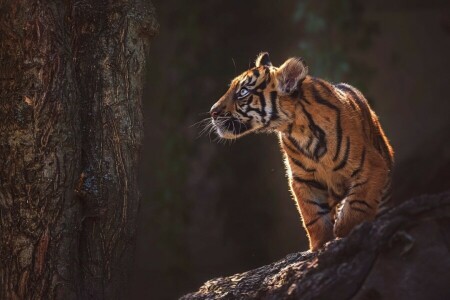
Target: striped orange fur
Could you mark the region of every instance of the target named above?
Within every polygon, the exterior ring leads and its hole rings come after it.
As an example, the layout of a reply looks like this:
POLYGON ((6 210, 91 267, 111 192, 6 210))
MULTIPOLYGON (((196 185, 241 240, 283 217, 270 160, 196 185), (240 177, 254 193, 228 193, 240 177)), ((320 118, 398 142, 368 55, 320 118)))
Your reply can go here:
POLYGON ((335 236, 344 237, 360 222, 373 220, 381 205, 389 199, 390 176, 393 160, 393 151, 375 114, 362 94, 355 88, 347 84, 332 84, 324 80, 309 76, 307 67, 302 59, 292 58, 279 67, 273 67, 266 52, 258 56, 255 67, 245 72, 233 80, 229 89, 211 109, 212 123, 221 138, 234 139, 252 132, 276 132, 284 155, 290 187, 309 237, 311 250, 316 250, 335 236))

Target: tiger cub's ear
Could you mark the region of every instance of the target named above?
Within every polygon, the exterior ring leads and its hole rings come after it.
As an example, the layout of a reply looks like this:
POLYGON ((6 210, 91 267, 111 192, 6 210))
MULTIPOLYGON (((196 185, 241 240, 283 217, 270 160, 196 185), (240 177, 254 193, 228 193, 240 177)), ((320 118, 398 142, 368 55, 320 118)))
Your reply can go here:
POLYGON ((258 55, 256 60, 255 62, 255 66, 258 67, 263 66, 261 65, 268 66, 272 66, 272 64, 270 60, 269 55, 267 52, 263 52, 258 55))
POLYGON ((302 82, 308 73, 308 68, 302 58, 290 58, 282 65, 278 69, 276 74, 278 82, 280 94, 285 95, 289 95, 297 89, 299 83, 302 82))

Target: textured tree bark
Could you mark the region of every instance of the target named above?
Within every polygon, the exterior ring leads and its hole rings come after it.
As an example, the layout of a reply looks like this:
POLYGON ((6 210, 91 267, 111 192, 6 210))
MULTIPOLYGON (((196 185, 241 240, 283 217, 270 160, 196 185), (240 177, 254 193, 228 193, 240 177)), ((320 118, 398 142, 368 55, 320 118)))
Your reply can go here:
POLYGON ((122 298, 127 294, 126 286, 133 245, 139 197, 136 177, 142 133, 141 97, 146 53, 151 39, 157 29, 153 8, 147 1, 74 1, 0 0, 0 256, 0 299, 83 299, 122 298))
POLYGON ((450 299, 450 290, 448 285, 450 278, 450 191, 439 195, 418 197, 408 201, 381 216, 372 223, 364 223, 352 232, 347 238, 329 243, 324 249, 317 253, 310 252, 291 254, 284 259, 273 264, 240 274, 208 281, 197 292, 186 295, 181 299, 364 299, 450 299))

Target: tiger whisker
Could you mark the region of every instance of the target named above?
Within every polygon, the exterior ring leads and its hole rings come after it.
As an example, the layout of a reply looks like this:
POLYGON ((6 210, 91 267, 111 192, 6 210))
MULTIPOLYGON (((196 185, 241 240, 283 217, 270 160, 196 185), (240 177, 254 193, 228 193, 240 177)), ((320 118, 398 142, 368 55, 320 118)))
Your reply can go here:
POLYGON ((190 124, 190 128, 194 127, 198 127, 202 125, 204 124, 202 123, 206 123, 212 120, 210 119, 212 118, 207 118, 203 119, 191 125, 190 124))

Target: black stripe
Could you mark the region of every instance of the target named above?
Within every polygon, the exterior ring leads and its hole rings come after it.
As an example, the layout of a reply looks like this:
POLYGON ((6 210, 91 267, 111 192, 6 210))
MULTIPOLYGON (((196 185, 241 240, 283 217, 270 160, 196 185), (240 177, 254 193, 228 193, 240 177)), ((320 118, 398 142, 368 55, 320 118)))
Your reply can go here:
MULTIPOLYGON (((280 110, 285 116, 289 116, 289 112, 288 114, 285 110, 284 111, 280 105, 280 110)), ((294 119, 295 117, 295 111, 294 113, 294 119)))
POLYGON ((364 165, 365 160, 365 156, 366 152, 365 148, 364 148, 361 155, 361 158, 358 168, 352 172, 351 177, 355 177, 357 174, 361 172, 364 165))
POLYGON ((270 71, 269 69, 265 69, 265 73, 267 85, 268 84, 272 81, 272 76, 269 75, 270 71))
POLYGON ((356 111, 356 107, 354 102, 353 101, 349 101, 350 105, 354 111, 355 109, 356 111))
POLYGON ((304 202, 317 206, 323 210, 327 210, 328 213, 330 210, 330 206, 326 203, 322 203, 316 202, 312 200, 307 200, 304 202))
POLYGON ((314 160, 314 157, 309 153, 304 150, 301 146, 296 139, 295 139, 294 139, 291 135, 287 136, 288 141, 298 150, 295 152, 303 154, 306 157, 312 160, 314 160))
MULTIPOLYGON (((337 140, 336 145, 336 149, 335 154, 332 161, 336 161, 339 156, 341 147, 342 139, 342 133, 341 120, 340 109, 336 106, 325 99, 321 96, 320 95, 319 90, 318 90, 314 87, 313 91, 314 99, 316 102, 320 104, 328 107, 336 112, 336 138, 337 140)), ((317 79, 313 80, 318 83, 320 85, 325 89, 332 95, 333 93, 329 86, 322 81, 317 79)))
POLYGON ((271 93, 270 91, 270 97, 272 108, 271 120, 277 119, 278 117, 278 112, 276 104, 277 94, 277 92, 276 91, 272 91, 271 93))
POLYGON ((316 161, 326 153, 327 146, 326 145, 326 135, 322 128, 316 125, 311 115, 306 109, 302 102, 300 104, 304 113, 307 118, 309 123, 309 127, 311 131, 318 140, 318 143, 315 150, 314 149, 313 157, 316 161))
POLYGON ((252 96, 251 94, 247 101, 247 105, 249 105, 249 107, 252 103, 254 98, 253 94, 252 96))
POLYGON ((367 100, 358 96, 355 88, 349 85, 343 84, 338 84, 334 86, 338 87, 337 88, 345 92, 350 93, 352 97, 356 100, 358 100, 354 102, 359 106, 359 104, 364 103, 362 104, 368 105, 367 100), (361 103, 358 103, 359 102, 361 103))
POLYGON ((300 154, 300 152, 289 145, 289 143, 288 143, 284 140, 284 136, 282 139, 283 145, 291 151, 291 152, 300 154))
POLYGON ((382 202, 384 202, 382 203, 386 202, 391 199, 391 195, 392 197, 391 193, 386 193, 382 196, 381 201, 382 202))
MULTIPOLYGON (((304 101, 305 103, 310 104, 310 103, 306 98, 304 95, 304 93, 303 89, 300 88, 298 91, 298 97, 300 101, 304 101)), ((291 96, 295 97, 293 96, 297 93, 293 92, 295 93, 291 96)))
POLYGON ((253 89, 256 93, 258 89, 264 90, 267 86, 267 83, 264 79, 260 84, 253 89))
POLYGON ((253 87, 256 83, 258 78, 257 77, 249 76, 246 78, 246 82, 241 85, 241 88, 246 87, 246 88, 253 87))
POLYGON ((314 151, 314 156, 319 158, 323 156, 326 152, 326 146, 325 146, 322 144, 318 143, 314 151))
POLYGON ((311 168, 309 168, 305 166, 302 162, 288 155, 288 157, 294 164, 302 169, 307 172, 315 172, 316 170, 317 169, 311 168))
POLYGON ((266 105, 266 101, 264 96, 263 93, 258 93, 256 94, 260 97, 261 109, 260 113, 261 113, 262 119, 264 122, 264 118, 266 115, 265 107, 266 105))
POLYGON ((304 153, 304 150, 300 145, 297 140, 290 135, 288 136, 287 137, 289 141, 296 149, 302 153, 306 154, 308 153, 304 153))
POLYGON ((363 118, 362 122, 363 130, 368 136, 368 137, 381 155, 385 158, 391 168, 392 165, 392 160, 388 145, 383 137, 380 129, 380 125, 372 118, 372 114, 369 105, 367 101, 363 95, 358 95, 359 91, 352 87, 340 84, 339 83, 338 88, 350 94, 351 98, 356 104, 360 110, 363 118), (366 127, 369 125, 369 128, 366 127))
POLYGON ((366 99, 364 98, 359 97, 353 88, 349 86, 341 84, 335 85, 341 90, 349 94, 350 94, 351 98, 350 100, 354 100, 353 101, 358 107, 362 114, 363 119, 362 124, 364 132, 366 132, 366 122, 364 121, 368 121, 368 122, 372 120, 371 117, 370 111, 366 99))
POLYGON ((340 90, 345 92, 347 90, 347 86, 346 85, 342 83, 338 83, 338 84, 333 85, 340 90))
POLYGON ((309 151, 309 149, 313 141, 313 137, 311 135, 310 137, 309 135, 308 140, 306 144, 305 149, 309 151))
POLYGON ((346 197, 349 197, 355 194, 355 192, 353 191, 351 192, 347 194, 346 193, 346 197))
POLYGON ((322 216, 320 216, 316 218, 304 225, 307 227, 309 227, 316 223, 318 220, 322 218, 322 216))
MULTIPOLYGON (((251 88, 253 88, 257 81, 255 78, 255 81, 244 84, 242 87, 251 88)), ((250 92, 252 91, 250 90, 249 90, 250 92)))
POLYGON ((363 200, 352 200, 350 201, 349 202, 350 205, 355 204, 359 204, 364 205, 371 209, 374 208, 368 204, 368 203, 363 200))
POLYGON ((248 106, 246 110, 246 113, 248 113, 252 111, 256 112, 256 113, 260 114, 260 110, 256 109, 257 108, 253 108, 249 106, 248 106))
POLYGON ((365 180, 365 181, 357 183, 353 186, 351 188, 353 189, 357 187, 359 187, 366 184, 368 181, 369 180, 365 180))
POLYGON ((348 160, 350 147, 350 140, 348 136, 346 139, 346 149, 344 155, 344 156, 339 164, 335 167, 334 167, 333 171, 336 171, 340 169, 344 168, 348 160))
POLYGON ((342 194, 338 194, 338 193, 333 190, 335 189, 330 189, 331 196, 335 199, 337 199, 339 201, 343 200, 347 196, 347 191, 343 191, 345 192, 342 194))
POLYGON ((289 135, 292 135, 293 125, 292 123, 288 125, 288 131, 289 135))
POLYGON ((368 214, 369 213, 365 210, 355 207, 351 207, 351 209, 362 213, 368 214))
POLYGON ((313 225, 314 224, 324 216, 330 213, 329 212, 329 211, 325 212, 319 212, 317 213, 318 217, 317 217, 311 221, 304 225, 307 227, 309 227, 313 225))
POLYGON ((303 183, 311 187, 321 190, 326 190, 326 186, 321 183, 315 180, 309 179, 305 179, 301 178, 296 175, 294 175, 293 179, 298 182, 301 183, 303 183))
POLYGON ((294 99, 299 98, 299 93, 298 89, 296 89, 289 95, 294 99))
POLYGON ((249 110, 245 111, 244 111, 239 108, 238 107, 237 105, 235 108, 237 112, 246 117, 249 117, 247 113, 248 111, 249 110))
MULTIPOLYGON (((259 112, 262 118, 263 123, 265 120, 264 121, 266 114, 265 108, 266 106, 266 100, 264 95, 263 92, 259 92, 256 90, 260 89, 263 90, 266 88, 267 84, 265 80, 253 89, 254 93, 255 94, 260 98, 261 110, 259 112)), ((266 123, 265 125, 267 125, 266 123)))

